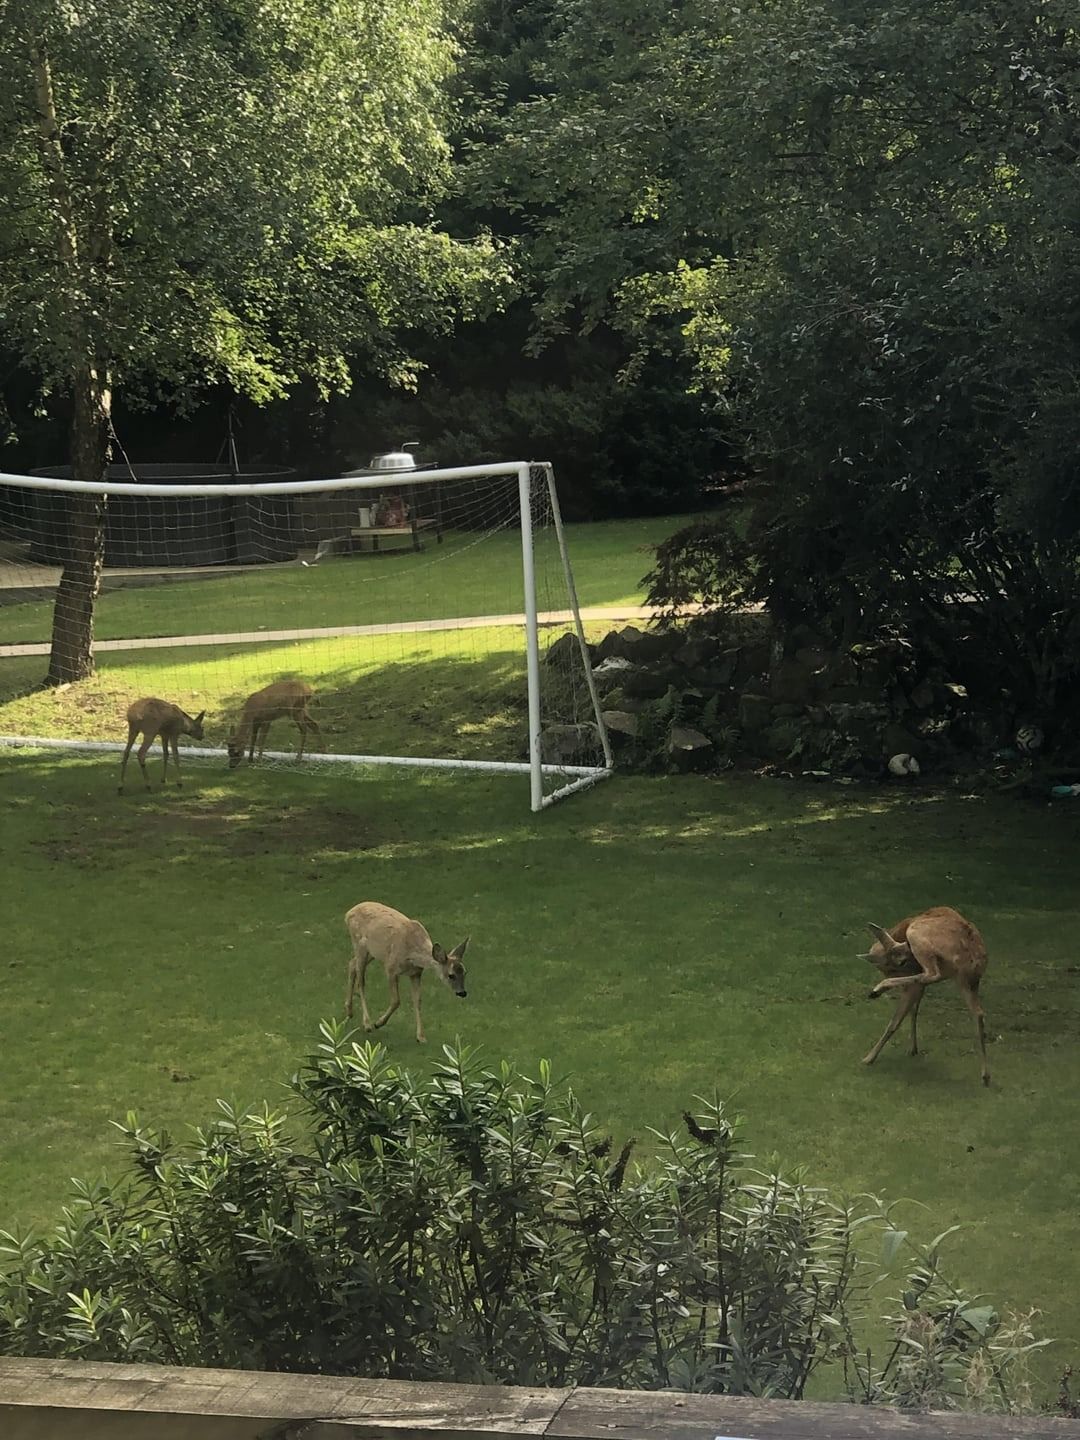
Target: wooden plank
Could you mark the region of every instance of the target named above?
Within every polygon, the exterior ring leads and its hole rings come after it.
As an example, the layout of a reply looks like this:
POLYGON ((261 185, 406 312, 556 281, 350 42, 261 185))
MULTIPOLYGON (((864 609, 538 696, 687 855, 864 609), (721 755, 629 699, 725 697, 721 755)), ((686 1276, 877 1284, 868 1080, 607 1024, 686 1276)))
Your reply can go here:
POLYGON ((680 1392, 636 1392, 595 1389, 555 1390, 443 1384, 0 1357, 0 1437, 4 1440, 292 1440, 404 1440, 475 1440, 480 1437, 533 1437, 544 1440, 1080 1440, 1080 1423, 1061 1419, 903 1413, 859 1406, 692 1395, 680 1392))
MULTIPOLYGON (((290 1423, 305 1440, 344 1435, 393 1436, 405 1431, 418 1440, 466 1440, 477 1435, 542 1436, 567 1392, 521 1388, 465 1386, 273 1373, 0 1358, 0 1436, 5 1440, 36 1440, 40 1437, 78 1437, 82 1440, 177 1440, 189 1436, 205 1440, 261 1440, 290 1423)), ((291 1434, 286 1428, 276 1440, 291 1434)))
POLYGON ((546 1432, 550 1440, 714 1440, 714 1436, 732 1440, 1067 1440, 1080 1440, 1080 1423, 1050 1417, 1015 1420, 997 1416, 901 1412, 881 1407, 686 1394, 682 1392, 641 1392, 579 1387, 570 1395, 546 1432))

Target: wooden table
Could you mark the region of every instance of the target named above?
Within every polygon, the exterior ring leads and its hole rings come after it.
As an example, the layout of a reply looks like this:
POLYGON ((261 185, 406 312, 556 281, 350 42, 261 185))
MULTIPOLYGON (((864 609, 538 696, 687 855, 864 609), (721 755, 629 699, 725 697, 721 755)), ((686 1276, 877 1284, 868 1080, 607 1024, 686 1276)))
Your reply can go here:
POLYGON ((403 526, 389 527, 352 527, 349 533, 349 553, 364 553, 363 540, 371 540, 370 553, 384 553, 382 544, 383 540, 408 540, 408 547, 394 546, 395 549, 408 548, 416 552, 424 548, 422 535, 433 530, 438 544, 443 544, 442 524, 439 520, 431 518, 412 519, 403 526))

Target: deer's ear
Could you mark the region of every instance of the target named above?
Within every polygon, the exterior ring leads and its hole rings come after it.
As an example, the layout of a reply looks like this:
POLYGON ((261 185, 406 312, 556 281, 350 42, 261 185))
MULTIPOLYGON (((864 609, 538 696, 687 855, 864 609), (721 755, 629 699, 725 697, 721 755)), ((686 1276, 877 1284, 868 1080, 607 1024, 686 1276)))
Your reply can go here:
POLYGON ((446 951, 438 942, 432 944, 432 955, 434 960, 441 965, 445 965, 448 959, 446 951))
POLYGON ((195 723, 200 723, 204 719, 206 712, 204 708, 195 718, 195 723))
POLYGON ((468 936, 450 952, 450 959, 459 960, 463 959, 470 942, 471 936, 468 936))
POLYGON ((892 949, 897 943, 890 933, 883 928, 872 923, 868 922, 867 928, 877 941, 887 950, 892 949))

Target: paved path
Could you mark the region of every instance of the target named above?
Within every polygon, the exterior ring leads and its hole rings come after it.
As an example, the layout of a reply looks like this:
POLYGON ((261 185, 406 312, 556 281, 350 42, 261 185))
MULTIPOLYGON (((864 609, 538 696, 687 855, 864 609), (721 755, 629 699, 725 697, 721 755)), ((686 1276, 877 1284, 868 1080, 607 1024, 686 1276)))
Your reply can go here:
MULTIPOLYGON (((163 648, 199 647, 334 638, 427 633, 493 627, 525 626, 525 614, 516 613, 340 627, 244 631, 95 641, 95 653, 163 648)), ((611 607, 586 607, 580 611, 583 622, 598 622, 655 618, 662 612, 656 607, 627 605, 611 607)), ((42 656, 50 654, 49 643, 0 644, 0 657, 42 656)), ((572 622, 572 611, 540 612, 538 619, 541 625, 550 626, 572 622)), ((695 614, 700 606, 687 606, 680 613, 695 614)))

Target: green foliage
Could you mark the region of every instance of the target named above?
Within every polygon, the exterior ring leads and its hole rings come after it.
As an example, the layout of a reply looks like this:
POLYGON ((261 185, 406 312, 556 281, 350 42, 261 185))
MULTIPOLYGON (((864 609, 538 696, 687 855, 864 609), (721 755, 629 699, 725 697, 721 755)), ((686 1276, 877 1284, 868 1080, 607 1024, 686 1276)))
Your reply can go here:
POLYGON ((505 292, 505 267, 491 242, 457 243, 429 228, 423 216, 445 185, 448 165, 446 85, 455 52, 447 28, 454 11, 440 0, 381 5, 257 3, 155 5, 133 0, 79 6, 19 0, 7 6, 0 50, 7 79, 0 102, 0 188, 10 220, 0 241, 0 289, 5 343, 49 388, 68 389, 74 369, 88 362, 127 397, 186 399, 187 388, 222 381, 261 402, 281 394, 303 373, 328 390, 348 383, 347 351, 362 351, 370 366, 401 380, 411 372, 401 338, 405 326, 444 326, 452 310, 490 308, 505 292))
POLYGON ((552 261, 539 302, 541 322, 555 332, 579 315, 617 317, 643 345, 669 349, 677 325, 698 364, 702 389, 723 410, 760 474, 751 538, 759 564, 757 590, 785 629, 809 620, 846 645, 896 624, 978 694, 1048 718, 1080 701, 1080 496, 1074 459, 1080 439, 1072 378, 1080 365, 1074 179, 1080 107, 1080 40, 1065 0, 853 7, 845 0, 798 0, 779 6, 600 4, 563 0, 549 19, 544 85, 504 119, 500 143, 485 154, 486 175, 507 204, 532 214, 531 244, 552 261))
MULTIPOLYGON (((46 1239, 4 1235, 0 1286, 0 1348, 5 1353, 546 1385, 577 1383, 799 1397, 819 1366, 848 1367, 867 1397, 959 1404, 976 1365, 993 1374, 999 1388, 978 1398, 1009 1404, 1010 1372, 1034 1342, 1005 1330, 995 1311, 958 1293, 939 1273, 936 1242, 906 1277, 893 1359, 876 1371, 855 1336, 863 1319, 861 1233, 886 1221, 872 1201, 838 1203, 798 1175, 758 1172, 740 1148, 736 1127, 717 1101, 684 1115, 686 1134, 659 1134, 656 1162, 633 1167, 631 1140, 617 1153, 575 1096, 542 1062, 535 1079, 483 1068, 473 1052, 448 1048, 429 1079, 420 1083, 376 1046, 352 1044, 344 1028, 325 1022, 320 1045, 290 1083, 313 1141, 306 1154, 293 1148, 285 1115, 265 1108, 243 1113, 219 1101, 219 1116, 185 1147, 129 1117, 122 1127, 130 1170, 122 1184, 79 1185, 61 1225, 46 1239), (921 1364, 896 1362, 921 1324, 921 1364)), ((902 1231, 885 1234, 886 1269, 907 1241, 902 1231)))
POLYGON ((649 603, 676 614, 691 604, 700 604, 711 610, 732 611, 744 606, 755 593, 756 558, 728 511, 696 521, 673 534, 656 547, 656 563, 644 580, 649 603))

